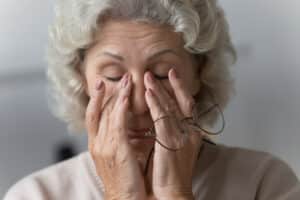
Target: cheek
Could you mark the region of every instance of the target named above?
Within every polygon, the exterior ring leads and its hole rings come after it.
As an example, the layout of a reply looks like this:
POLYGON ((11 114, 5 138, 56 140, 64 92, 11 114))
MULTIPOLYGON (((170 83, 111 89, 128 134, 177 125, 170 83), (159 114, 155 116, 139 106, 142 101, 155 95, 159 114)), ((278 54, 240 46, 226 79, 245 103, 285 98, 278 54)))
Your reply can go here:
MULTIPOLYGON (((184 87, 188 92, 189 94, 194 95, 198 92, 199 88, 199 82, 197 80, 191 79, 186 80, 185 77, 182 77, 182 81, 184 85, 184 87)), ((163 82, 163 84, 164 87, 172 98, 175 99, 176 99, 176 97, 173 89, 170 83, 168 82, 170 81, 167 81, 163 82)))
POLYGON ((93 92, 97 92, 95 90, 97 80, 102 80, 104 82, 105 90, 103 102, 106 102, 111 95, 113 95, 116 90, 117 86, 117 84, 116 83, 112 83, 108 81, 103 79, 100 75, 97 75, 93 76, 86 76, 87 83, 88 85, 88 89, 87 94, 90 96, 93 92))
POLYGON ((198 93, 200 82, 200 78, 195 74, 195 70, 192 68, 187 68, 187 70, 181 74, 181 80, 184 86, 185 90, 187 90, 189 94, 193 95, 193 96, 198 93))
POLYGON ((99 77, 95 76, 91 76, 87 74, 85 77, 86 81, 87 86, 86 84, 85 86, 86 92, 88 95, 89 96, 93 95, 96 91, 96 83, 98 79, 99 81, 99 77))
POLYGON ((197 94, 199 90, 199 84, 200 84, 198 80, 195 79, 191 79, 187 81, 186 80, 185 87, 189 94, 193 96, 197 94))
POLYGON ((108 81, 105 81, 104 79, 105 90, 103 102, 106 102, 110 97, 116 93, 117 89, 117 83, 112 83, 108 81))

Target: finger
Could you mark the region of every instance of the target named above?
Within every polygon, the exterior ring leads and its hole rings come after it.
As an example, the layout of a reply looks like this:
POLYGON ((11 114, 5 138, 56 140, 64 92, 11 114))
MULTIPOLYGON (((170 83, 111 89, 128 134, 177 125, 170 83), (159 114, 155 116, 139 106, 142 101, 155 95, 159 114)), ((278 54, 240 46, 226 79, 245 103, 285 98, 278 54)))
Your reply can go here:
POLYGON ((85 116, 85 122, 87 131, 92 140, 94 138, 95 138, 97 134, 99 126, 99 123, 101 112, 102 103, 105 89, 104 84, 102 80, 99 80, 96 85, 94 91, 92 91, 92 96, 91 94, 90 100, 87 106, 85 116))
MULTIPOLYGON (((120 91, 117 99, 115 104, 114 113, 116 121, 115 122, 117 127, 121 127, 119 128, 126 131, 127 125, 126 121, 127 117, 129 102, 129 98, 132 86, 132 82, 131 77, 129 74, 126 74, 124 80, 123 82, 122 80, 120 91)), ((120 133, 123 135, 124 135, 124 133, 120 133)))
POLYGON ((147 89, 145 94, 146 100, 146 104, 147 102, 149 109, 150 107, 150 113, 152 117, 154 120, 164 116, 167 115, 167 114, 162 107, 162 106, 158 100, 156 96, 151 88, 150 88, 148 89, 147 89))
POLYGON ((155 145, 156 150, 158 151, 159 149, 164 151, 169 150, 176 150, 184 144, 184 139, 179 133, 177 123, 174 117, 172 116, 168 116, 162 108, 162 107, 156 96, 150 88, 146 92, 146 101, 150 110, 151 117, 153 118, 156 132, 157 139, 157 143, 155 145))
POLYGON ((181 79, 179 78, 174 69, 171 69, 168 74, 169 79, 175 95, 179 106, 181 110, 185 117, 190 117, 192 114, 193 107, 195 103, 194 99, 190 93, 189 93, 187 88, 184 85, 181 79))
POLYGON ((198 133, 194 133, 190 134, 189 139, 190 137, 190 142, 193 146, 197 146, 201 143, 203 136, 201 133, 197 132, 198 133))
POLYGON ((167 138, 169 134, 171 134, 170 129, 168 132, 167 130, 168 124, 170 120, 168 114, 165 112, 153 91, 149 87, 149 89, 147 89, 145 96, 146 98, 146 102, 149 108, 150 112, 150 114, 154 122, 156 133, 156 134, 160 139, 161 140, 166 141, 167 138))
POLYGON ((116 98, 114 94, 107 98, 105 102, 103 102, 103 105, 101 109, 101 118, 98 123, 99 123, 98 126, 97 139, 97 143, 101 145, 99 146, 103 146, 103 141, 104 143, 106 136, 107 138, 107 133, 109 129, 109 119, 111 119, 112 107, 114 106, 112 106, 115 101, 116 98))
POLYGON ((120 92, 122 88, 122 83, 123 85, 126 78, 126 73, 122 78, 120 82, 117 86, 116 89, 115 88, 112 92, 112 95, 108 97, 104 103, 103 102, 102 112, 104 115, 108 115, 113 112, 115 106, 120 92))
POLYGON ((126 77, 126 73, 122 78, 116 90, 114 91, 112 96, 106 102, 102 112, 103 112, 103 120, 100 121, 100 126, 101 134, 99 134, 99 138, 98 139, 100 144, 105 144, 106 141, 113 141, 115 137, 115 135, 110 133, 113 132, 119 132, 119 130, 118 130, 120 126, 115 123, 119 121, 119 116, 116 116, 115 107, 120 104, 120 102, 119 97, 122 89, 122 85, 124 84, 126 77), (117 131, 111 131, 112 129, 116 130, 117 131), (111 130, 107 134, 108 131, 106 130, 111 130))
POLYGON ((148 71, 145 75, 145 83, 146 89, 151 89, 157 98, 162 107, 166 112, 167 113, 172 115, 175 117, 180 117, 182 116, 176 102, 170 95, 159 81, 156 81, 153 77, 153 75, 149 72, 148 71))

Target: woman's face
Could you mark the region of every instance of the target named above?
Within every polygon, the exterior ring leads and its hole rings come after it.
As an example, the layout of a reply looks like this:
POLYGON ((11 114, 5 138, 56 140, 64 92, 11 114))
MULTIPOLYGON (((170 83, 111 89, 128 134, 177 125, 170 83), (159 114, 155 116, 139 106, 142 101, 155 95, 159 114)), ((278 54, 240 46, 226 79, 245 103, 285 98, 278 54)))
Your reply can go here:
MULTIPOLYGON (((191 55, 187 53, 183 47, 183 41, 180 34, 174 33, 170 27, 166 27, 156 26, 152 24, 140 23, 129 21, 123 21, 111 20, 102 25, 101 31, 96 36, 96 44, 88 50, 85 57, 84 72, 86 83, 86 91, 89 96, 94 90, 96 81, 100 79, 104 81, 105 87, 105 91, 104 102, 118 90, 118 82, 125 73, 129 73, 132 78, 133 87, 131 93, 129 109, 130 113, 128 121, 128 128, 135 130, 140 130, 152 127, 153 121, 151 118, 149 110, 145 100, 145 95, 144 76, 147 71, 150 71, 156 79, 160 81, 167 91, 175 98, 168 79, 168 71, 173 67, 192 95, 194 95, 199 91, 199 78, 198 71, 191 55)), ((136 143, 137 148, 144 148, 146 144, 137 145, 136 143)))

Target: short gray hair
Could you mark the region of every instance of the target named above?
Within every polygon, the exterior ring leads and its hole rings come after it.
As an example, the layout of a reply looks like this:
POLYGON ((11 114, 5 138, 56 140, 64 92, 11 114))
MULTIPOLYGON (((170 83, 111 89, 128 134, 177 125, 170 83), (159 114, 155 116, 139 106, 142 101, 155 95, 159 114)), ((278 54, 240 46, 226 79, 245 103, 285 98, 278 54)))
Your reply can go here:
MULTIPOLYGON (((235 50, 229 36, 229 28, 222 9, 215 0, 101 0, 58 0, 55 9, 55 18, 53 23, 49 29, 49 41, 47 51, 47 56, 48 66, 47 75, 49 83, 48 92, 49 104, 54 115, 67 123, 69 132, 81 132, 85 130, 85 112, 89 99, 85 91, 83 81, 83 76, 80 72, 80 68, 83 63, 83 52, 93 44, 94 40, 94 34, 101 29, 101 20, 103 21, 107 18, 115 18, 170 25, 174 28, 174 31, 182 33, 185 44, 183 47, 197 58, 200 55, 205 57, 206 63, 202 70, 201 79, 203 84, 213 92, 215 98, 222 109, 226 106, 230 98, 234 92, 234 86, 229 67, 235 62, 236 56, 235 50)), ((197 96, 196 101, 199 105, 203 105, 212 100, 203 88, 197 96)), ((217 120, 218 114, 214 113, 206 117, 207 123, 212 125, 217 120)))

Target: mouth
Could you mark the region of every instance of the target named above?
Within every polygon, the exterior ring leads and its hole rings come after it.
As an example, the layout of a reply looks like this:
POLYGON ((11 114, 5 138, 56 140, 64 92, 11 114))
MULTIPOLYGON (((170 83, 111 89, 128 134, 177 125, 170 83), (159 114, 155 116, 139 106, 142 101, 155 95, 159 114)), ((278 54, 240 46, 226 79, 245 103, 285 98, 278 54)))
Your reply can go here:
POLYGON ((153 137, 146 136, 148 135, 144 134, 150 131, 150 129, 129 129, 128 135, 129 139, 150 139, 153 137))

